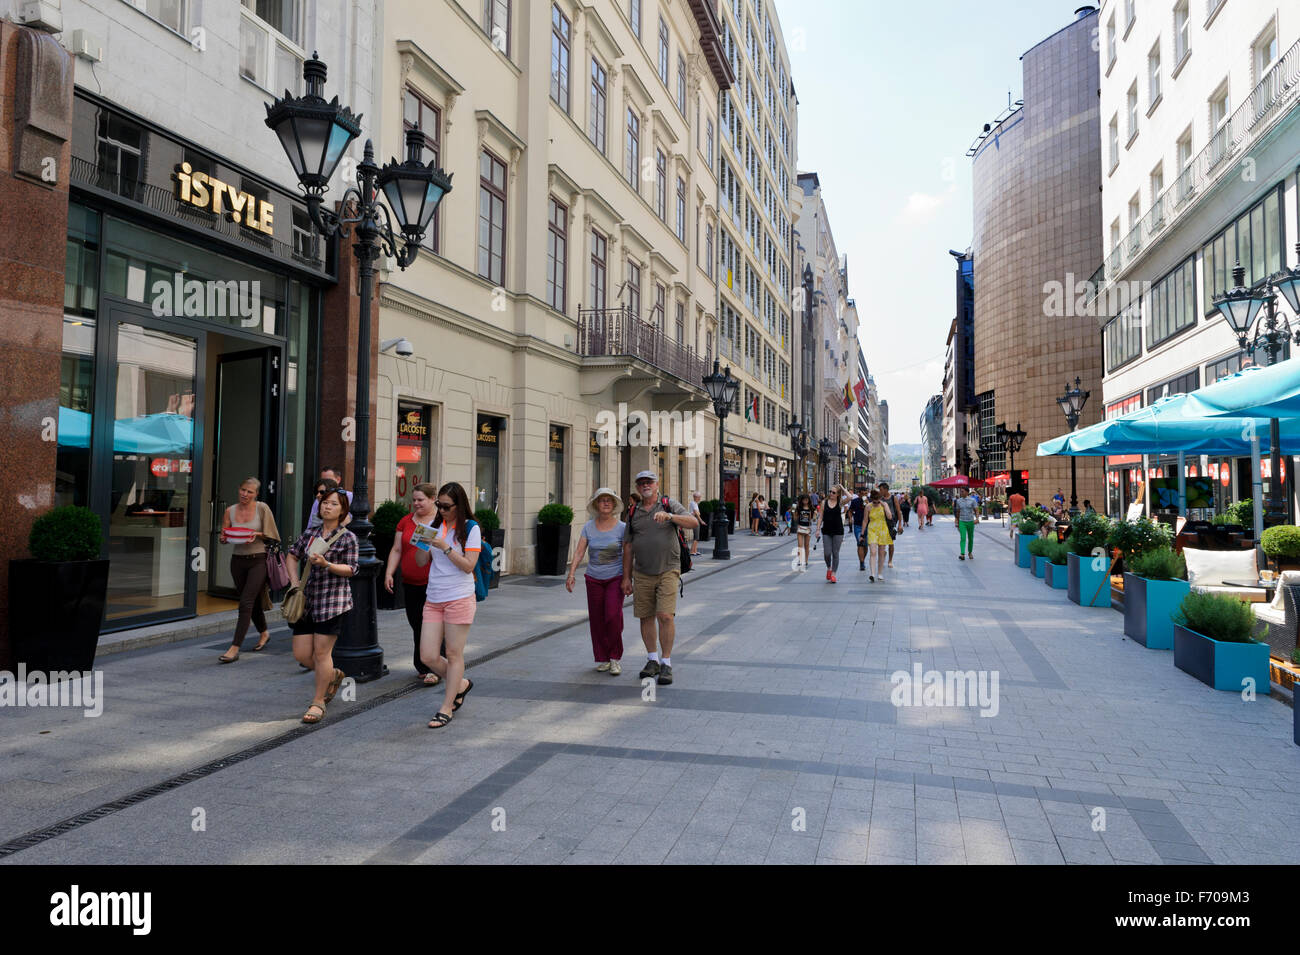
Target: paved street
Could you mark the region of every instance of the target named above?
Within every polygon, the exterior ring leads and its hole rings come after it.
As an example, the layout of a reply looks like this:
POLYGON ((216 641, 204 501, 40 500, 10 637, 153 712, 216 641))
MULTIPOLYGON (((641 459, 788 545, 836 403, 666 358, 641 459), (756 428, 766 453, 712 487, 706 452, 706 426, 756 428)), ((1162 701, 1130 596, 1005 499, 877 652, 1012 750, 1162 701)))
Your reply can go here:
POLYGON ((977 561, 957 562, 955 528, 941 517, 932 529, 904 533, 888 578, 870 585, 847 547, 838 585, 827 584, 818 552, 808 573, 791 572, 789 539, 736 538, 732 565, 719 569, 704 556, 687 580, 674 659, 675 683, 645 700, 637 675, 643 656, 629 607, 624 674, 595 673, 585 623, 533 639, 585 614, 582 597, 536 581, 507 583, 489 599, 471 633, 473 692, 449 728, 425 729, 442 693, 412 686, 408 636, 400 611, 383 617, 391 676, 357 688, 357 702, 335 702, 317 729, 297 724, 309 693, 280 636, 273 651, 216 667, 223 640, 212 638, 104 658, 106 709, 96 720, 65 710, 8 710, 0 757, 0 844, 136 793, 130 805, 6 856, 7 863, 519 862, 624 863, 1295 863, 1300 849, 1273 834, 1296 807, 1300 770, 1288 705, 1267 695, 1253 702, 1210 689, 1174 668, 1170 652, 1149 651, 1122 637, 1122 617, 1110 609, 1081 609, 1013 565, 1005 531, 994 521, 977 529, 977 561), (997 715, 983 717, 976 706, 894 706, 890 673, 923 669, 997 672, 997 715), (282 743, 154 795, 140 792, 177 774, 269 741, 282 743))

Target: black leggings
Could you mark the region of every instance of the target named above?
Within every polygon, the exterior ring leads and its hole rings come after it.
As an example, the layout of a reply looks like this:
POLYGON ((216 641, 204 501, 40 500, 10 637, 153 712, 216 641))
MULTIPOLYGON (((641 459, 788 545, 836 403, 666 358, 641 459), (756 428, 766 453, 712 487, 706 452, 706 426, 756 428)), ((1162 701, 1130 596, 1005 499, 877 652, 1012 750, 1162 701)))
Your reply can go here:
POLYGON ((233 641, 234 647, 241 647, 251 622, 256 627, 259 634, 268 630, 261 602, 261 595, 267 581, 266 554, 261 553, 249 555, 232 555, 230 568, 236 590, 239 594, 239 617, 233 641))
MULTIPOLYGON (((422 676, 434 672, 420 658, 420 648, 423 608, 426 601, 427 589, 425 584, 410 584, 403 581, 402 585, 403 589, 404 607, 407 620, 412 629, 414 642, 414 652, 413 661, 417 672, 422 676)), ((439 652, 445 658, 446 652, 445 637, 439 652)))

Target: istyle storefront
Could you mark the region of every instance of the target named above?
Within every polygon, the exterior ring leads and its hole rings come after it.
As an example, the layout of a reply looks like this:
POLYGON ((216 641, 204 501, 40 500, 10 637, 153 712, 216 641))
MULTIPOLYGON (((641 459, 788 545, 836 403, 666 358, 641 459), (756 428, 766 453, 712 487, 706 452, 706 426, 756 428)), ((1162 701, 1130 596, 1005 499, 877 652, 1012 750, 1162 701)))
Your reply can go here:
POLYGON ((272 182, 80 89, 74 101, 55 503, 89 506, 104 518, 104 556, 111 560, 105 632, 234 607, 229 568, 230 547, 217 541, 223 515, 244 479, 255 476, 285 538, 302 528, 316 469, 322 296, 335 283, 324 242, 314 235, 304 204, 272 182))

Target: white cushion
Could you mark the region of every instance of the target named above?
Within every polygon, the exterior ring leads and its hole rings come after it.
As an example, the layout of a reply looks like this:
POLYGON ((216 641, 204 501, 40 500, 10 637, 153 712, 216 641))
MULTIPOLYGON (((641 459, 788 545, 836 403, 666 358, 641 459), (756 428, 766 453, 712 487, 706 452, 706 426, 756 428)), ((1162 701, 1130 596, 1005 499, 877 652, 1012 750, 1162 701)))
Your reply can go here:
POLYGON ((1267 591, 1261 588, 1249 588, 1226 586, 1199 585, 1191 588, 1197 592, 1227 595, 1237 597, 1245 602, 1267 604, 1267 591))
POLYGON ((1257 619, 1270 623, 1282 626, 1285 622, 1285 612, 1266 604, 1253 604, 1252 609, 1257 619))
POLYGON ((1285 610, 1284 599, 1284 590, 1282 585, 1300 583, 1300 572, 1294 571, 1283 571, 1280 576, 1273 600, 1271 601, 1270 606, 1281 612, 1285 610))
POLYGON ((1224 580, 1258 580, 1255 549, 1229 550, 1224 551, 1184 548, 1183 553, 1187 567, 1188 581, 1191 586, 1222 587, 1224 580))

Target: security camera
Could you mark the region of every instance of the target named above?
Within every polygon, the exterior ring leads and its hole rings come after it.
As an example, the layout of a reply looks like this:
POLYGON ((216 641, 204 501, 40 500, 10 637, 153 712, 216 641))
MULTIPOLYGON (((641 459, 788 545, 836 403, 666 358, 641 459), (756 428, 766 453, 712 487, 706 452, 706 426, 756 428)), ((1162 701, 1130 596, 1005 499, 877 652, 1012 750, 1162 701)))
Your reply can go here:
POLYGON ((414 349, 412 344, 405 338, 383 340, 380 345, 380 351, 385 352, 391 349, 400 357, 411 357, 414 353, 414 349))

